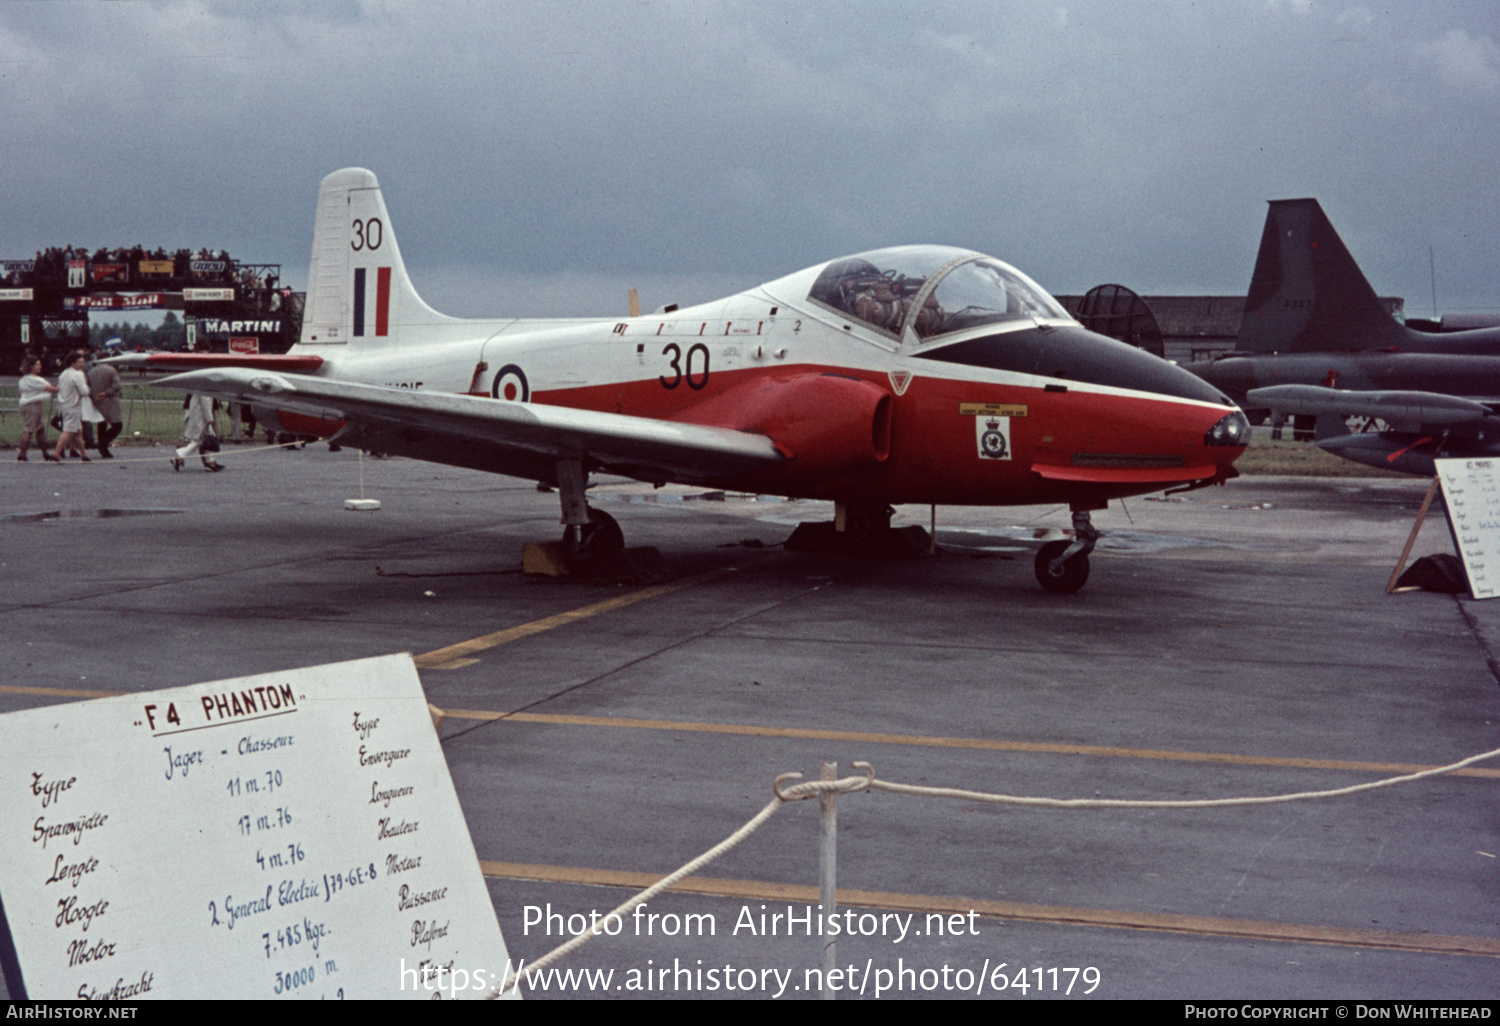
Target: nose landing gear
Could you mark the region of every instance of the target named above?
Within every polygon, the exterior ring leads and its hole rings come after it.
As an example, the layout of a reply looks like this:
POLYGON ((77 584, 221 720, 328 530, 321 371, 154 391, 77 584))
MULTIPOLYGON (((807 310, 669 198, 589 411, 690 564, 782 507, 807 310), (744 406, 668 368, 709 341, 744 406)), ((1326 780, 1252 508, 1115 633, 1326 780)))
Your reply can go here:
POLYGON ((1074 541, 1054 541, 1043 546, 1038 552, 1035 563, 1035 572, 1040 585, 1049 592, 1070 594, 1079 591, 1087 581, 1090 570, 1088 555, 1094 548, 1102 533, 1092 526, 1090 510, 1073 510, 1072 517, 1075 536, 1074 541))

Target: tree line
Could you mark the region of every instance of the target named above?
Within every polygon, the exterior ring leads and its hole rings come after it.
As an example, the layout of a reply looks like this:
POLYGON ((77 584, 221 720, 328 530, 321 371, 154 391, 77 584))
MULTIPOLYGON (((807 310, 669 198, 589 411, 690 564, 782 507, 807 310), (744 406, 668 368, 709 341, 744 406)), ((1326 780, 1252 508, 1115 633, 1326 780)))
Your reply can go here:
POLYGON ((94 348, 102 348, 105 341, 117 336, 122 338, 125 350, 133 350, 138 347, 149 350, 156 349, 180 349, 186 346, 186 329, 183 321, 175 312, 168 310, 159 326, 153 327, 143 323, 129 324, 125 322, 113 323, 95 323, 91 320, 89 330, 90 345, 94 348))

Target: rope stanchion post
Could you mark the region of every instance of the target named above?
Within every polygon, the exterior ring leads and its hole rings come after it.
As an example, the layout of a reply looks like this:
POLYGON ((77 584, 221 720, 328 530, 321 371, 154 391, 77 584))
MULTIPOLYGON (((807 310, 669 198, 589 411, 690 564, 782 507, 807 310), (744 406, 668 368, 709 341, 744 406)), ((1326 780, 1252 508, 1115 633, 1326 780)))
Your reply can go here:
MULTIPOLYGON (((825 924, 836 913, 837 813, 837 792, 830 789, 819 793, 820 812, 819 880, 820 908, 825 924)), ((832 974, 837 965, 836 942, 831 936, 823 939, 821 956, 822 978, 821 1000, 836 1000, 836 993, 831 984, 832 974)), ((821 763, 820 781, 830 782, 837 780, 837 761, 821 763)))

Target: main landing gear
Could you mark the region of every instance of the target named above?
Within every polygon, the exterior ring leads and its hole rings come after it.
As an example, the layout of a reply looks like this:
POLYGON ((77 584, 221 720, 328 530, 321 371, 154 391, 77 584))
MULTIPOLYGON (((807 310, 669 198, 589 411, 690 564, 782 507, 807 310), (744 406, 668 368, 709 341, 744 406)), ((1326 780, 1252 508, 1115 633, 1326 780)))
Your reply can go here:
POLYGON ((1091 523, 1090 511, 1074 509, 1072 515, 1075 537, 1073 541, 1056 541, 1047 543, 1038 552, 1035 563, 1035 572, 1041 587, 1050 592, 1071 594, 1080 590, 1088 579, 1090 568, 1088 556, 1095 546, 1101 534, 1091 523))
POLYGON ((851 544, 862 545, 876 541, 889 532, 894 510, 886 503, 870 504, 835 503, 835 530, 843 535, 851 544))
POLYGON ((566 555, 573 560, 590 560, 624 550, 623 533, 617 521, 609 513, 588 507, 586 492, 586 479, 581 460, 562 460, 557 463, 557 483, 561 504, 564 529, 561 541, 566 555))
POLYGON ((784 544, 789 551, 845 555, 909 558, 921 558, 931 554, 931 540, 926 530, 915 526, 892 528, 891 523, 894 510, 886 503, 836 501, 835 506, 835 519, 831 521, 801 523, 784 544))
POLYGON ((624 550, 623 532, 615 518, 601 510, 589 508, 589 523, 584 525, 566 525, 562 540, 565 550, 575 558, 588 559, 624 550))
POLYGON ((586 476, 581 459, 556 461, 556 484, 561 502, 563 533, 559 543, 528 544, 523 547, 523 572, 554 577, 572 577, 639 583, 654 583, 664 579, 666 573, 659 551, 649 547, 626 549, 622 530, 614 517, 604 511, 588 507, 586 492, 586 476))

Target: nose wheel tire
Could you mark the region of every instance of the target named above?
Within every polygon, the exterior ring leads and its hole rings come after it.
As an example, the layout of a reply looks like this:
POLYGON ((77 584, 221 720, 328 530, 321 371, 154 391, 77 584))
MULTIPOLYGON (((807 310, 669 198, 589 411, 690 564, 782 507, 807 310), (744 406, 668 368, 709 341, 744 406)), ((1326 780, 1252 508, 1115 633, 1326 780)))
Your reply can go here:
POLYGON ((1080 590, 1088 579, 1090 570, 1088 554, 1081 552, 1054 567, 1054 562, 1071 544, 1066 541, 1054 541, 1042 546, 1037 555, 1035 563, 1035 572, 1040 585, 1049 592, 1071 594, 1080 590))

